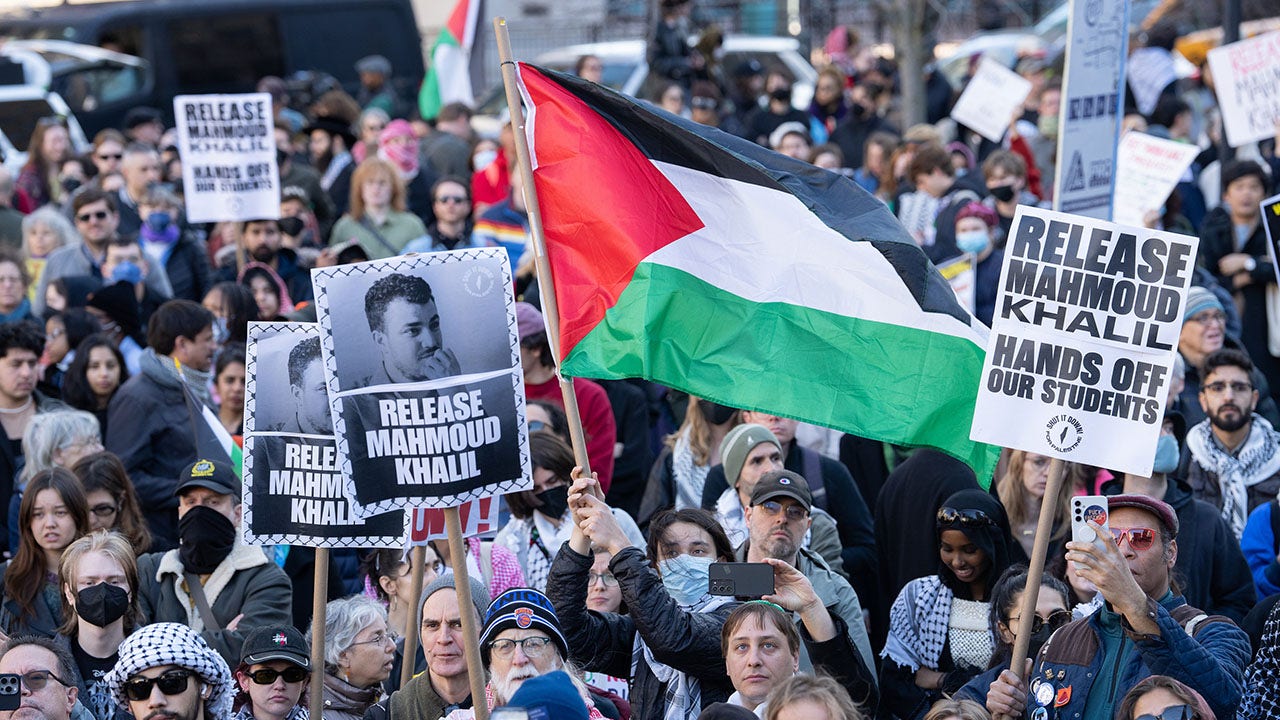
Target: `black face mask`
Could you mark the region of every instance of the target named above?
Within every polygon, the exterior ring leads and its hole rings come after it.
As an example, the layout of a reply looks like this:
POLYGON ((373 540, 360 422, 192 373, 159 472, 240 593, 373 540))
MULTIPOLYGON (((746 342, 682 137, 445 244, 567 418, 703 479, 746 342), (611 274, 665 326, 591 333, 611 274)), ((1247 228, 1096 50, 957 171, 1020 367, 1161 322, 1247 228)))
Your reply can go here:
POLYGON ((126 589, 104 582, 79 590, 76 595, 75 610, 80 617, 94 626, 104 628, 123 617, 129 608, 129 597, 126 589))
POLYGON ((567 502, 568 486, 562 485, 557 487, 547 489, 535 495, 541 503, 538 510, 548 517, 559 520, 568 508, 567 502))
POLYGON ((304 227, 304 222, 301 218, 289 216, 279 218, 279 226, 282 233, 289 236, 294 237, 298 236, 304 227))
POLYGON ((772 99, 782 102, 791 102, 792 91, 790 87, 785 88, 778 88, 769 93, 772 99))
POLYGON ((706 400, 700 399, 698 406, 705 420, 714 425, 721 425, 729 421, 736 409, 706 400))
POLYGON ((860 119, 864 119, 870 115, 871 111, 870 107, 862 103, 856 102, 851 105, 851 112, 854 117, 860 119))
POLYGON ((989 188, 989 192, 997 201, 1004 202, 1010 202, 1015 196, 1014 188, 1010 185, 1001 185, 989 188))
POLYGON ((201 505, 192 508, 179 520, 178 527, 180 541, 179 556, 185 570, 202 575, 212 573, 230 553, 235 541, 236 529, 231 520, 213 508, 201 505))

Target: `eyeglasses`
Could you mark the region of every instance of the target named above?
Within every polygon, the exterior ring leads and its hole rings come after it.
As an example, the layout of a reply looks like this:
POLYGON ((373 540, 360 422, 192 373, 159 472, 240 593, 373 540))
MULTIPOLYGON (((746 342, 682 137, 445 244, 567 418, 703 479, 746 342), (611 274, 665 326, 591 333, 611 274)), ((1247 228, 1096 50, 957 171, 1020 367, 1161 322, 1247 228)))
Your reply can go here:
POLYGON ((95 157, 100 160, 106 161, 110 160, 117 161, 122 159, 122 153, 105 153, 103 154, 96 154, 95 157))
POLYGON ((1187 320, 1201 324, 1207 324, 1212 323, 1225 324, 1226 318, 1225 312, 1220 311, 1206 311, 1195 314, 1187 320))
MULTIPOLYGON (((1039 633, 1047 624, 1051 630, 1055 630, 1060 627, 1071 621, 1072 617, 1071 611, 1063 609, 1053 612, 1046 618, 1036 615, 1032 619, 1031 630, 1032 634, 1039 633)), ((1020 617, 1009 617, 1009 623, 1011 627, 1015 627, 1020 620, 1020 617)))
POLYGON ((389 643, 394 645, 396 640, 395 636, 385 631, 380 631, 368 640, 355 642, 350 643, 352 647, 359 645, 371 644, 374 645, 384 645, 389 643))
POLYGON ((436 202, 444 204, 463 204, 467 202, 467 198, 463 196, 455 196, 450 195, 446 196, 442 196, 435 199, 436 202))
POLYGON ((959 525, 963 527, 972 527, 995 526, 996 524, 986 513, 980 510, 969 509, 959 510, 947 507, 941 507, 936 516, 938 525, 959 525))
POLYGON ((286 683, 298 683, 303 681, 307 678, 308 674, 302 667, 292 666, 281 671, 271 668, 265 668, 249 673, 244 673, 257 685, 272 685, 278 677, 283 677, 286 683))
POLYGON ((602 573, 589 573, 588 578, 588 587, 595 585, 597 581, 601 582, 607 587, 617 587, 618 581, 612 573, 608 572, 602 573))
POLYGON ((102 210, 88 213, 84 213, 76 215, 76 220, 79 222, 86 223, 92 220, 105 220, 110 214, 106 211, 100 211, 102 210))
POLYGON ((127 680, 122 687, 128 700, 141 701, 148 699, 151 695, 153 687, 158 687, 164 695, 169 696, 181 694, 187 690, 192 671, 183 669, 177 669, 166 672, 155 678, 137 677, 127 680))
POLYGON ((71 687, 71 684, 55 675, 52 671, 44 670, 36 670, 20 675, 22 685, 23 685, 33 692, 37 692, 43 689, 51 678, 66 687, 71 687))
POLYGON ((1145 714, 1137 717, 1135 720, 1199 720, 1199 714, 1196 709, 1188 705, 1182 704, 1168 707, 1159 714, 1145 714))
POLYGON ((1231 382, 1216 381, 1204 385, 1203 389, 1210 394, 1219 395, 1224 393, 1229 387, 1234 394, 1244 394, 1248 393, 1254 389, 1253 384, 1235 381, 1231 382))
POLYGON ((525 656, 531 659, 539 657, 546 651, 551 642, 550 638, 543 636, 534 636, 519 640, 503 639, 495 640, 490 643, 491 652, 498 657, 506 658, 512 655, 516 646, 520 646, 525 656))
POLYGON ((805 510, 802 506, 795 504, 784 506, 780 502, 769 500, 755 506, 764 510, 767 515, 774 517, 781 513, 785 510, 787 521, 798 521, 808 517, 809 511, 805 510))
POLYGON ((1136 552, 1144 552, 1153 546, 1155 538, 1155 530, 1148 528, 1114 528, 1110 529, 1118 548, 1127 536, 1130 547, 1136 552))
MULTIPOLYGON (((18 285, 22 284, 22 278, 19 276, 0 276, 0 284, 9 284, 18 285)), ((55 338, 63 332, 56 330, 52 333, 48 333, 51 338, 55 338)))
POLYGON ((704 110, 714 110, 717 108, 718 104, 715 99, 701 96, 696 96, 691 99, 690 104, 692 108, 704 110))
POLYGON ((101 504, 90 507, 90 512, 95 516, 101 518, 106 518, 114 516, 118 511, 118 507, 111 504, 101 504))

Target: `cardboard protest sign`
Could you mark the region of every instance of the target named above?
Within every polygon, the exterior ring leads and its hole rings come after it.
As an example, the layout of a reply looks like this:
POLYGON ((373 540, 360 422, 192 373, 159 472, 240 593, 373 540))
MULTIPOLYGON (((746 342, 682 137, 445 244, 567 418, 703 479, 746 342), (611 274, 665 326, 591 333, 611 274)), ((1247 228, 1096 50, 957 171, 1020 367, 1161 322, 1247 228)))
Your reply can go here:
POLYGON ((1022 77, 989 56, 982 56, 977 71, 966 87, 951 112, 951 118, 994 142, 1000 142, 1016 110, 1020 108, 1031 89, 1031 82, 1022 77))
POLYGON ((1276 121, 1280 119, 1280 30, 1210 50, 1207 56, 1229 146, 1235 147, 1276 136, 1276 121))
POLYGON ((338 453, 338 462, 359 516, 401 508, 444 508, 487 496, 532 488, 524 401, 524 392, 510 268, 505 249, 486 248, 408 256, 313 270, 312 275, 338 453))
MULTIPOLYGON (((490 534, 499 530, 500 502, 495 497, 485 497, 459 506, 461 526, 465 537, 490 534)), ((409 544, 413 546, 425 544, 431 540, 447 539, 446 522, 443 509, 417 509, 412 511, 409 544)))
POLYGON ((174 113, 183 173, 183 192, 188 222, 237 221, 278 218, 280 190, 271 97, 267 92, 229 95, 183 95, 174 98, 174 113))
POLYGON ((1072 5, 1068 28, 1054 184, 1053 208, 1063 212, 1103 219, 1111 219, 1115 163, 1125 91, 1125 65, 1128 44, 1129 0, 1071 0, 1072 5))
POLYGON ((1020 206, 1007 241, 999 294, 971 431, 971 439, 1148 477, 1167 399, 1170 376, 1198 247, 1196 238, 1020 206))
POLYGON ((249 323, 246 363, 246 390, 244 432, 243 532, 246 544, 285 544, 315 547, 403 547, 407 531, 406 513, 400 509, 365 519, 355 518, 338 468, 317 325, 309 323, 249 323))
POLYGON ((937 268, 942 276, 947 280, 962 307, 971 314, 976 311, 976 268, 973 256, 965 254, 939 264, 937 268))
POLYGON ((1113 207, 1113 219, 1116 223, 1141 226, 1146 213, 1161 207, 1200 151, 1199 146, 1164 139, 1138 132, 1129 132, 1122 137, 1117 156, 1117 168, 1113 207))
POLYGON ((1277 270, 1277 277, 1280 277, 1280 261, 1276 260, 1280 257, 1280 249, 1277 245, 1280 241, 1280 195, 1276 195, 1262 201, 1261 206, 1262 221, 1268 240, 1268 248, 1273 265, 1277 270))

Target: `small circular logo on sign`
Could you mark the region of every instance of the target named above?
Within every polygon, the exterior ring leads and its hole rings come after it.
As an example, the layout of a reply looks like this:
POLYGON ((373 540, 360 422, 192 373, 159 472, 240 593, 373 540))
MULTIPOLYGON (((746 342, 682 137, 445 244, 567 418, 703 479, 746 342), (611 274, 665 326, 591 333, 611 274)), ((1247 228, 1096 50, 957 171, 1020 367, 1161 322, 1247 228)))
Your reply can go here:
POLYGON ((490 294, 496 285, 495 274, 492 269, 482 266, 473 266, 464 273, 463 282, 465 290, 474 297, 484 297, 490 294))
POLYGON ((1077 419, 1069 415, 1055 415, 1046 425, 1045 438, 1049 445, 1060 452, 1070 452, 1076 449, 1083 439, 1083 427, 1077 419))

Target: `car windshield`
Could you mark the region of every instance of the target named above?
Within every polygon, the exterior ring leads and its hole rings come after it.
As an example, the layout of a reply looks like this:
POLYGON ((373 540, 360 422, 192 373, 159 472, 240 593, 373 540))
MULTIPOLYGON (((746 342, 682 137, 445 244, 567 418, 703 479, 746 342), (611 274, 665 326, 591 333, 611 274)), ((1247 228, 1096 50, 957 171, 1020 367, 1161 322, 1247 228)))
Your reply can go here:
POLYGON ((18 151, 25 152, 37 123, 41 118, 56 115, 49 103, 43 99, 25 99, 23 100, 0 100, 0 129, 10 140, 18 151))

